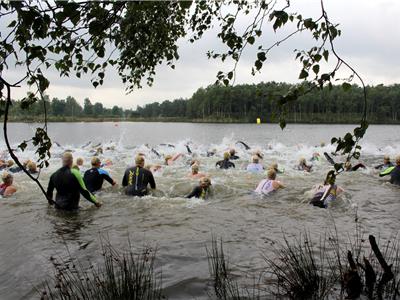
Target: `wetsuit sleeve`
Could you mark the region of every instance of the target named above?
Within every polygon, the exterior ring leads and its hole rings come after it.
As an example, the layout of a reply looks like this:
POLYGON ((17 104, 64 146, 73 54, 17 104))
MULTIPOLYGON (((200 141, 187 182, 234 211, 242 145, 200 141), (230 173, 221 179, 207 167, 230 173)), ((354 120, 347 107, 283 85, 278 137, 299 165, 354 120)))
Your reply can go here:
POLYGON ((190 194, 185 197, 187 198, 198 197, 199 191, 198 192, 199 188, 200 187, 195 187, 190 194))
POLYGON ((234 168, 235 168, 235 164, 231 162, 231 166, 234 168))
POLYGON ((53 192, 55 187, 53 181, 53 176, 51 176, 49 181, 46 195, 49 202, 51 202, 53 198, 53 192))
POLYGON ((109 173, 105 170, 104 169, 100 169, 98 170, 100 174, 105 180, 111 184, 115 183, 114 182, 114 181, 111 177, 109 173))
POLYGON ((152 189, 156 189, 156 185, 153 174, 151 174, 153 173, 149 171, 149 182, 150 186, 152 189))
POLYGON ((129 184, 128 183, 127 172, 125 171, 122 181, 122 186, 125 187, 129 184))
POLYGON ((81 175, 79 171, 75 169, 71 169, 71 173, 74 175, 77 180, 79 184, 80 189, 80 193, 89 201, 95 204, 97 203, 96 198, 95 196, 88 191, 81 175))

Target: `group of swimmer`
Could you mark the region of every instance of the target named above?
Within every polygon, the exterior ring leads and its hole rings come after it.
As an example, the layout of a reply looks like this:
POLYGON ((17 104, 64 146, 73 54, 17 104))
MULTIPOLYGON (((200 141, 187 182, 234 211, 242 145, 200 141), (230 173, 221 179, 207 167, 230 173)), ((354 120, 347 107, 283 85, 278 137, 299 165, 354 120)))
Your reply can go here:
MULTIPOLYGON (((112 163, 107 159, 103 165, 99 157, 102 152, 99 147, 94 153, 91 162, 91 168, 87 170, 82 169, 84 162, 82 158, 77 158, 75 164, 71 151, 65 151, 62 156, 62 167, 52 174, 49 181, 47 191, 47 198, 49 203, 59 209, 74 210, 79 208, 80 195, 98 207, 102 205, 95 195, 101 189, 105 180, 114 187, 117 183, 103 167, 112 163), (54 198, 54 189, 57 193, 54 198)), ((153 174, 164 167, 160 165, 145 165, 145 154, 140 152, 135 155, 135 164, 125 170, 122 181, 122 186, 126 195, 131 196, 141 197, 149 194, 149 189, 156 190, 156 184, 153 174)), ((266 170, 261 162, 263 155, 260 151, 253 151, 251 161, 246 168, 247 172, 256 173, 266 172, 266 177, 256 187, 254 192, 265 196, 286 186, 277 179, 277 174, 283 173, 278 167, 277 163, 273 163, 266 170)), ((331 170, 327 175, 323 183, 315 187, 311 204, 325 208, 344 190, 335 184, 337 172, 331 170)), ((200 172, 200 161, 193 158, 190 162, 191 169, 190 178, 199 180, 198 185, 185 197, 192 198, 192 197, 206 199, 210 192, 211 180, 207 175, 200 172)), ((6 197, 14 194, 17 190, 13 184, 13 173, 20 171, 22 169, 13 167, 13 161, 6 161, 0 160, 0 170, 8 170, 2 175, 3 182, 0 186, 0 195, 6 197)), ((381 176, 390 175, 392 184, 400 185, 400 156, 396 158, 396 166, 391 162, 389 157, 385 155, 383 163, 375 168, 382 170, 381 176)), ((216 167, 222 169, 236 168, 234 161, 239 159, 234 148, 223 153, 223 159, 215 163, 216 167)), ((302 157, 294 168, 301 171, 312 172, 312 166, 302 157)), ((170 166, 185 154, 180 153, 164 156, 165 167, 170 166)), ((24 166, 30 174, 38 173, 36 164, 31 161, 25 161, 24 166)), ((350 163, 345 163, 343 171, 355 171, 360 168, 366 168, 362 163, 352 167, 350 163)), ((319 153, 314 153, 310 161, 321 160, 319 153)), ((209 151, 206 156, 214 156, 217 151, 209 151)), ((191 149, 187 146, 188 154, 192 154, 191 149)), ((158 152, 152 149, 153 152, 160 156, 158 152)), ((329 161, 330 157, 325 153, 329 161)))

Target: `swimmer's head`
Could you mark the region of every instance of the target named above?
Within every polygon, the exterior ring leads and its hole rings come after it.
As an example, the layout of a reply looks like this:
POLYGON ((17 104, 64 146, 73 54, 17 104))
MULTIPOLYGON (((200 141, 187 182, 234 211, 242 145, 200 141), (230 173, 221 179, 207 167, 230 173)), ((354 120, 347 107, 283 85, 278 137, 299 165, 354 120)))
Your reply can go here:
POLYGON ((255 155, 253 156, 252 157, 252 163, 258 164, 259 162, 259 157, 255 155))
POLYGON ((30 161, 27 165, 28 166, 26 166, 28 170, 32 173, 36 173, 37 171, 37 166, 35 162, 30 161))
POLYGON ((390 163, 390 157, 387 155, 385 155, 383 159, 385 163, 390 163))
POLYGON ((7 167, 12 167, 14 165, 14 161, 12 160, 8 160, 7 163, 7 167))
POLYGON ((225 152, 223 155, 224 160, 228 160, 230 157, 230 153, 229 152, 225 152))
POLYGON ((332 170, 328 172, 325 180, 324 185, 331 185, 335 184, 336 177, 335 173, 336 172, 332 170))
POLYGON ((209 188, 207 187, 211 186, 211 182, 210 178, 206 177, 202 177, 200 180, 200 186, 204 188, 209 188))
POLYGON ((101 165, 101 162, 99 158, 98 157, 94 157, 91 159, 91 163, 92 167, 97 167, 98 169, 101 165))
POLYGON ((272 163, 270 167, 268 168, 274 170, 276 170, 274 171, 278 170, 278 164, 276 163, 272 163))
POLYGON ((96 149, 96 155, 103 154, 103 149, 104 148, 100 147, 96 149))
POLYGON ((326 143, 325 145, 325 142, 321 142, 320 145, 320 147, 325 147, 326 143))
POLYGON ((301 165, 305 165, 306 163, 306 159, 304 158, 300 158, 299 163, 301 165))
POLYGON ((10 185, 13 183, 13 175, 9 173, 5 172, 4 174, 3 172, 2 179, 3 183, 10 185))
POLYGON ((167 155, 163 158, 165 159, 165 162, 168 166, 168 162, 171 158, 172 160, 172 155, 167 155))
POLYGON ((344 165, 346 170, 350 170, 352 167, 352 163, 351 165, 350 161, 346 161, 345 165, 344 165))
POLYGON ((73 156, 71 152, 65 152, 62 157, 62 165, 65 167, 70 167, 71 169, 73 162, 73 156))
POLYGON ((231 148, 229 151, 229 152, 231 156, 235 155, 236 151, 234 148, 231 148))
POLYGON ((83 158, 79 157, 81 158, 77 158, 76 163, 77 166, 82 166, 84 162, 83 158))
POLYGON ((199 170, 199 166, 197 164, 193 164, 195 165, 192 165, 191 170, 192 170, 192 174, 198 174, 199 170))
POLYGON ((140 167, 144 167, 145 161, 144 157, 140 155, 137 155, 135 158, 135 165, 140 167))
POLYGON ((267 178, 271 180, 275 180, 276 178, 276 171, 273 169, 269 169, 267 173, 267 178))
POLYGON ((191 160, 190 165, 191 166, 195 165, 199 166, 200 164, 201 163, 197 160, 191 160))

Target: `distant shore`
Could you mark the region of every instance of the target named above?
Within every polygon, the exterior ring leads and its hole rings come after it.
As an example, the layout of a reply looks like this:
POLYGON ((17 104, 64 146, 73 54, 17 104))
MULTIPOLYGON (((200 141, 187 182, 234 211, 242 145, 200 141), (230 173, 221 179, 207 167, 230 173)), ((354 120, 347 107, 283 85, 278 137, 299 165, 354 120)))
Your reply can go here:
MULTIPOLYGON (((256 119, 252 121, 248 119, 215 118, 199 119, 194 119, 170 117, 146 118, 131 118, 109 117, 78 117, 80 118, 72 117, 59 117, 49 116, 47 121, 50 123, 60 123, 64 122, 68 123, 79 122, 85 122, 89 123, 98 122, 158 122, 185 123, 210 123, 233 124, 256 124, 256 119)), ((285 119, 287 124, 358 124, 358 121, 350 119, 343 119, 337 120, 331 119, 324 119, 317 117, 319 118, 312 119, 308 121, 303 120, 299 121, 289 119, 285 119)), ((44 118, 31 117, 33 118, 25 117, 10 117, 8 122, 19 123, 40 123, 44 121, 44 118)), ((390 122, 374 122, 374 120, 369 120, 369 124, 394 125, 399 125, 400 122, 388 121, 390 122)), ((261 123, 270 124, 275 124, 279 122, 271 120, 261 120, 261 123)))

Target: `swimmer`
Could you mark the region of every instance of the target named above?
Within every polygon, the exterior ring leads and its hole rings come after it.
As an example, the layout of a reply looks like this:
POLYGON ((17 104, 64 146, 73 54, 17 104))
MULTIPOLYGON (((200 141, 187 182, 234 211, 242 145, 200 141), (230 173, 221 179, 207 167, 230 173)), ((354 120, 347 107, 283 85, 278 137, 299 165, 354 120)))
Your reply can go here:
POLYGON ((385 155, 383 159, 383 163, 375 167, 375 169, 380 170, 384 170, 390 167, 393 167, 394 165, 391 161, 389 156, 387 155, 385 155))
POLYGON ((207 151, 207 157, 211 157, 215 155, 217 151, 216 149, 212 149, 212 150, 207 151))
POLYGON ((125 191, 126 195, 142 197, 148 194, 148 185, 150 185, 151 189, 156 189, 156 184, 152 172, 144 168, 145 162, 145 158, 142 156, 136 156, 135 161, 135 166, 126 169, 122 182, 122 186, 125 187, 125 191))
POLYGON ((185 197, 187 198, 191 198, 193 197, 203 199, 209 198, 208 197, 210 193, 211 180, 207 177, 202 177, 199 182, 200 184, 194 188, 190 194, 185 197))
POLYGON ((312 159, 311 157, 310 161, 320 161, 321 158, 319 153, 315 152, 314 154, 313 152, 312 159))
POLYGON ((267 195, 277 190, 285 187, 280 181, 276 180, 276 174, 275 170, 271 169, 267 171, 267 178, 262 180, 258 185, 255 190, 256 193, 260 194, 267 195))
POLYGON ((35 162, 31 161, 29 161, 26 166, 26 169, 27 167, 29 173, 31 174, 35 174, 39 173, 37 169, 37 166, 35 162))
POLYGON ((259 158, 261 161, 264 157, 261 151, 261 150, 258 149, 258 150, 253 151, 252 155, 254 156, 254 155, 259 157, 259 158))
POLYGON ((230 156, 229 152, 226 152, 225 151, 223 160, 217 162, 216 165, 218 167, 221 169, 224 169, 235 168, 235 164, 230 161, 229 160, 230 156))
POLYGON ((230 160, 236 160, 240 158, 236 155, 236 150, 233 148, 232 147, 229 151, 230 156, 230 160))
MULTIPOLYGON (((12 173, 17 173, 22 171, 22 168, 18 166, 14 166, 12 167, 11 167, 7 170, 12 173)), ((32 161, 29 160, 27 160, 22 163, 22 164, 25 169, 29 163, 32 161)))
POLYGON ((14 164, 14 161, 12 160, 8 160, 7 162, 3 161, 0 162, 0 170, 7 169, 11 168, 14 164))
POLYGON ((259 157, 257 156, 253 156, 252 158, 252 162, 247 166, 246 170, 253 173, 262 172, 264 169, 263 165, 259 163, 259 157))
POLYGON ((179 158, 183 155, 182 153, 178 153, 173 156, 171 155, 166 155, 164 159, 165 159, 165 164, 167 165, 171 165, 179 158))
POLYGON ((189 177, 194 178, 201 178, 206 176, 205 174, 201 173, 199 173, 199 166, 197 164, 193 164, 191 168, 191 174, 190 172, 189 177))
POLYGON ((314 195, 311 201, 310 200, 310 204, 323 208, 327 208, 330 202, 335 201, 338 195, 344 191, 343 189, 335 184, 336 178, 335 171, 329 171, 325 180, 323 184, 316 187, 314 191, 314 195))
POLYGON ((310 172, 311 172, 312 166, 313 165, 307 165, 306 160, 305 158, 301 158, 299 161, 299 163, 297 167, 296 166, 297 170, 303 171, 310 172))
POLYGON ((159 164, 153 164, 155 165, 148 164, 150 165, 146 165, 145 168, 146 169, 152 172, 153 173, 160 171, 162 168, 163 167, 159 164))
POLYGON ((86 187, 80 172, 75 169, 72 169, 73 161, 72 153, 68 152, 65 152, 62 157, 62 167, 52 174, 50 178, 47 190, 47 198, 50 205, 55 204, 56 209, 71 210, 75 210, 79 208, 80 194, 82 194, 89 202, 93 203, 96 207, 100 207, 101 203, 97 200, 95 196, 88 191, 86 187), (57 191, 55 201, 53 199, 54 188, 57 191))
POLYGON ((391 171, 391 176, 390 183, 400 186, 400 155, 396 157, 396 166, 392 172, 391 171))
POLYGON ((83 166, 84 162, 83 158, 80 157, 76 159, 76 167, 77 165, 79 169, 80 168, 83 166))
POLYGON ((108 181, 112 186, 116 186, 116 182, 112 179, 109 173, 105 170, 101 168, 101 162, 99 158, 97 157, 93 157, 91 161, 92 168, 86 171, 84 175, 84 181, 87 188, 91 193, 101 190, 104 180, 108 181))
POLYGON ((364 164, 360 163, 359 163, 354 166, 353 167, 351 163, 349 162, 351 161, 347 161, 344 166, 346 172, 347 171, 357 171, 359 168, 366 169, 366 166, 364 164))
POLYGON ((3 183, 0 186, 0 195, 4 197, 7 197, 13 195, 17 190, 13 184, 13 175, 9 173, 3 173, 2 178, 3 183))
POLYGON ((281 170, 279 170, 278 165, 277 163, 274 163, 270 165, 269 170, 271 169, 274 170, 277 174, 281 174, 284 172, 281 170))
POLYGON ((198 160, 192 159, 190 162, 190 166, 192 167, 194 165, 200 166, 200 161, 198 160))

